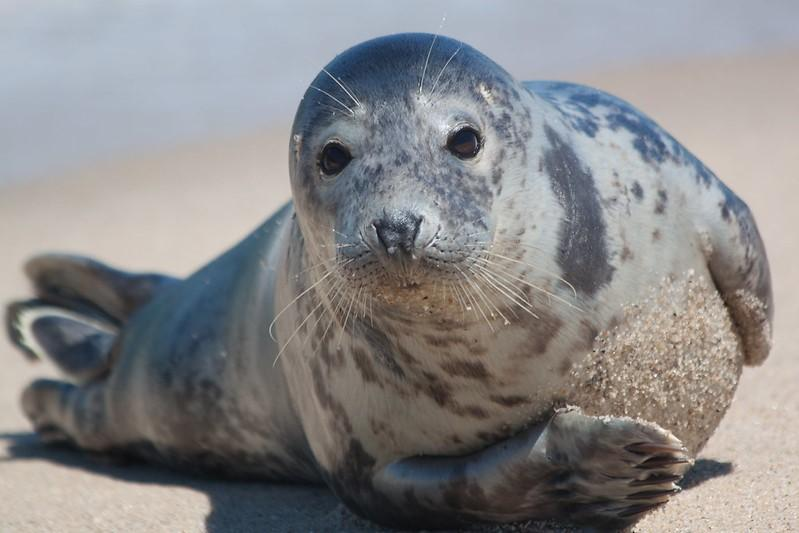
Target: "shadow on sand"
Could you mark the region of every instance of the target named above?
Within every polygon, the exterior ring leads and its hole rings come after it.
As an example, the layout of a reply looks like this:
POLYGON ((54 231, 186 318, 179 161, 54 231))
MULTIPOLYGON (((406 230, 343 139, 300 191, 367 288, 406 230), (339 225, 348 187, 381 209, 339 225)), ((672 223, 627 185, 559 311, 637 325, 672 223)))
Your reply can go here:
MULTIPOLYGON (((219 480, 193 476, 142 463, 87 454, 68 447, 43 444, 34 433, 22 432, 18 433, 0 433, 0 441, 6 441, 8 455, 0 458, 0 462, 23 460, 42 460, 128 482, 185 487, 207 494, 212 509, 205 521, 207 531, 211 533, 225 533, 235 531, 265 531, 366 532, 389 531, 362 520, 349 513, 326 487, 317 486, 219 480)), ((733 472, 733 463, 699 458, 681 484, 684 489, 691 489, 710 479, 733 472)), ((518 532, 561 531, 581 531, 570 527, 553 529, 554 524, 529 523, 524 525, 513 525, 507 530, 518 532)), ((502 527, 476 528, 476 531, 503 531, 502 527)))
POLYGON ((216 480, 189 475, 142 463, 87 454, 65 446, 44 445, 33 433, 0 433, 0 441, 6 441, 8 457, 0 457, 0 462, 22 460, 42 460, 128 482, 186 487, 203 493, 209 498, 211 510, 205 521, 207 531, 214 533, 237 531, 285 531, 289 525, 297 531, 334 531, 340 529, 329 522, 333 519, 340 519, 339 503, 334 495, 325 487, 216 480))

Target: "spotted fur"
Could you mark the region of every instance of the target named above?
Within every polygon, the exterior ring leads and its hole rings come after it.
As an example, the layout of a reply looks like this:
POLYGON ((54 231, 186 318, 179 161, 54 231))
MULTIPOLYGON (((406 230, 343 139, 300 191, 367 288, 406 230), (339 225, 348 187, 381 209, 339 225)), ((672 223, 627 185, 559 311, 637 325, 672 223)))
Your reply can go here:
MULTIPOLYGON (((623 101, 591 88, 555 82, 521 83, 472 47, 441 36, 404 34, 367 41, 336 57, 313 81, 297 111, 289 148, 293 200, 242 242, 185 280, 134 278, 96 263, 74 275, 59 276, 59 263, 48 265, 44 296, 76 312, 105 313, 118 327, 111 370, 81 386, 49 381, 35 383, 24 393, 24 411, 46 439, 69 441, 89 450, 130 453, 180 467, 204 468, 241 477, 324 481, 354 511, 391 526, 450 527, 472 522, 544 518, 569 518, 607 526, 624 526, 669 499, 691 459, 676 437, 652 423, 631 418, 589 416, 572 407, 554 411, 573 370, 604 332, 628 329, 623 309, 641 300, 643 290, 689 270, 710 279, 727 305, 748 363, 761 362, 768 352, 773 311, 766 255, 749 209, 701 163, 654 122, 623 101), (480 132, 480 150, 473 159, 457 158, 446 147, 449 134, 465 123, 480 132), (415 230, 401 245, 410 251, 399 259, 382 249, 378 224, 385 219, 415 230), (333 141, 349 150, 353 158, 336 177, 323 174, 319 164, 322 147, 333 141)), ((676 362, 690 344, 690 339, 667 352, 676 362)), ((666 406, 672 416, 688 401, 666 406)))

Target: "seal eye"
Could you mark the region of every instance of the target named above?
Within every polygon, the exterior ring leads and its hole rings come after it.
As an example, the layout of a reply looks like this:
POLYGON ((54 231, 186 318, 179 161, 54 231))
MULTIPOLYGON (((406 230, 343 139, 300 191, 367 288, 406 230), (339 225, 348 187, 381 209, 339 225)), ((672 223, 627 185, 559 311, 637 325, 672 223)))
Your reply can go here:
POLYGON ((320 156, 319 164, 322 173, 328 176, 333 176, 341 172, 348 164, 351 161, 352 157, 348 149, 340 143, 335 141, 331 141, 324 147, 320 156))
POLYGON ((478 132, 473 128, 469 126, 465 126, 452 132, 449 137, 447 143, 447 148, 456 156, 462 159, 470 159, 475 157, 481 149, 481 140, 478 132))

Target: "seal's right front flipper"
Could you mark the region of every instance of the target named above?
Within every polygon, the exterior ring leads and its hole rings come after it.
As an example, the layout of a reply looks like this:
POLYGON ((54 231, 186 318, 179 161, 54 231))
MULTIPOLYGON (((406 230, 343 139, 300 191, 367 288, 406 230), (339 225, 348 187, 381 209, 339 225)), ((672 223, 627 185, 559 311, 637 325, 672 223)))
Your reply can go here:
POLYGON ((49 359, 72 381, 78 383, 86 383, 104 374, 110 366, 111 352, 118 333, 114 325, 101 319, 76 312, 38 300, 11 303, 7 308, 6 319, 7 331, 12 342, 31 359, 49 359))
POLYGON ((104 314, 117 323, 124 323, 131 313, 149 301, 160 290, 176 281, 176 279, 165 275, 148 273, 140 274, 123 272, 87 257, 59 254, 45 254, 33 258, 26 263, 25 272, 33 283, 37 297, 60 306, 80 311, 92 308, 104 314))
POLYGON ((452 527, 477 521, 502 522, 537 519, 558 519, 606 528, 626 528, 648 512, 664 504, 680 489, 676 484, 693 462, 678 439, 655 424, 623 417, 596 417, 584 415, 578 408, 559 409, 548 422, 531 427, 519 435, 474 454, 460 457, 414 457, 392 463, 376 472, 370 480, 369 490, 356 490, 357 498, 341 497, 368 518, 388 524, 416 527, 452 527))

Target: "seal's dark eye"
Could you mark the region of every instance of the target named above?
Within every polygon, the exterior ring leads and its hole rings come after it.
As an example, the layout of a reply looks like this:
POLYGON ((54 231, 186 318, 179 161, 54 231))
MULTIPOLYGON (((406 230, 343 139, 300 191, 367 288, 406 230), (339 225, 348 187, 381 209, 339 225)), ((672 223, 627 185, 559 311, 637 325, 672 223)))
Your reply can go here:
POLYGON ((476 156, 481 148, 481 141, 478 132, 472 127, 467 126, 456 130, 450 134, 447 143, 447 147, 453 154, 462 159, 470 159, 476 156))
POLYGON ((348 149, 338 142, 333 141, 328 143, 323 149, 319 161, 321 171, 327 176, 332 176, 341 172, 348 164, 351 161, 352 157, 348 149))

